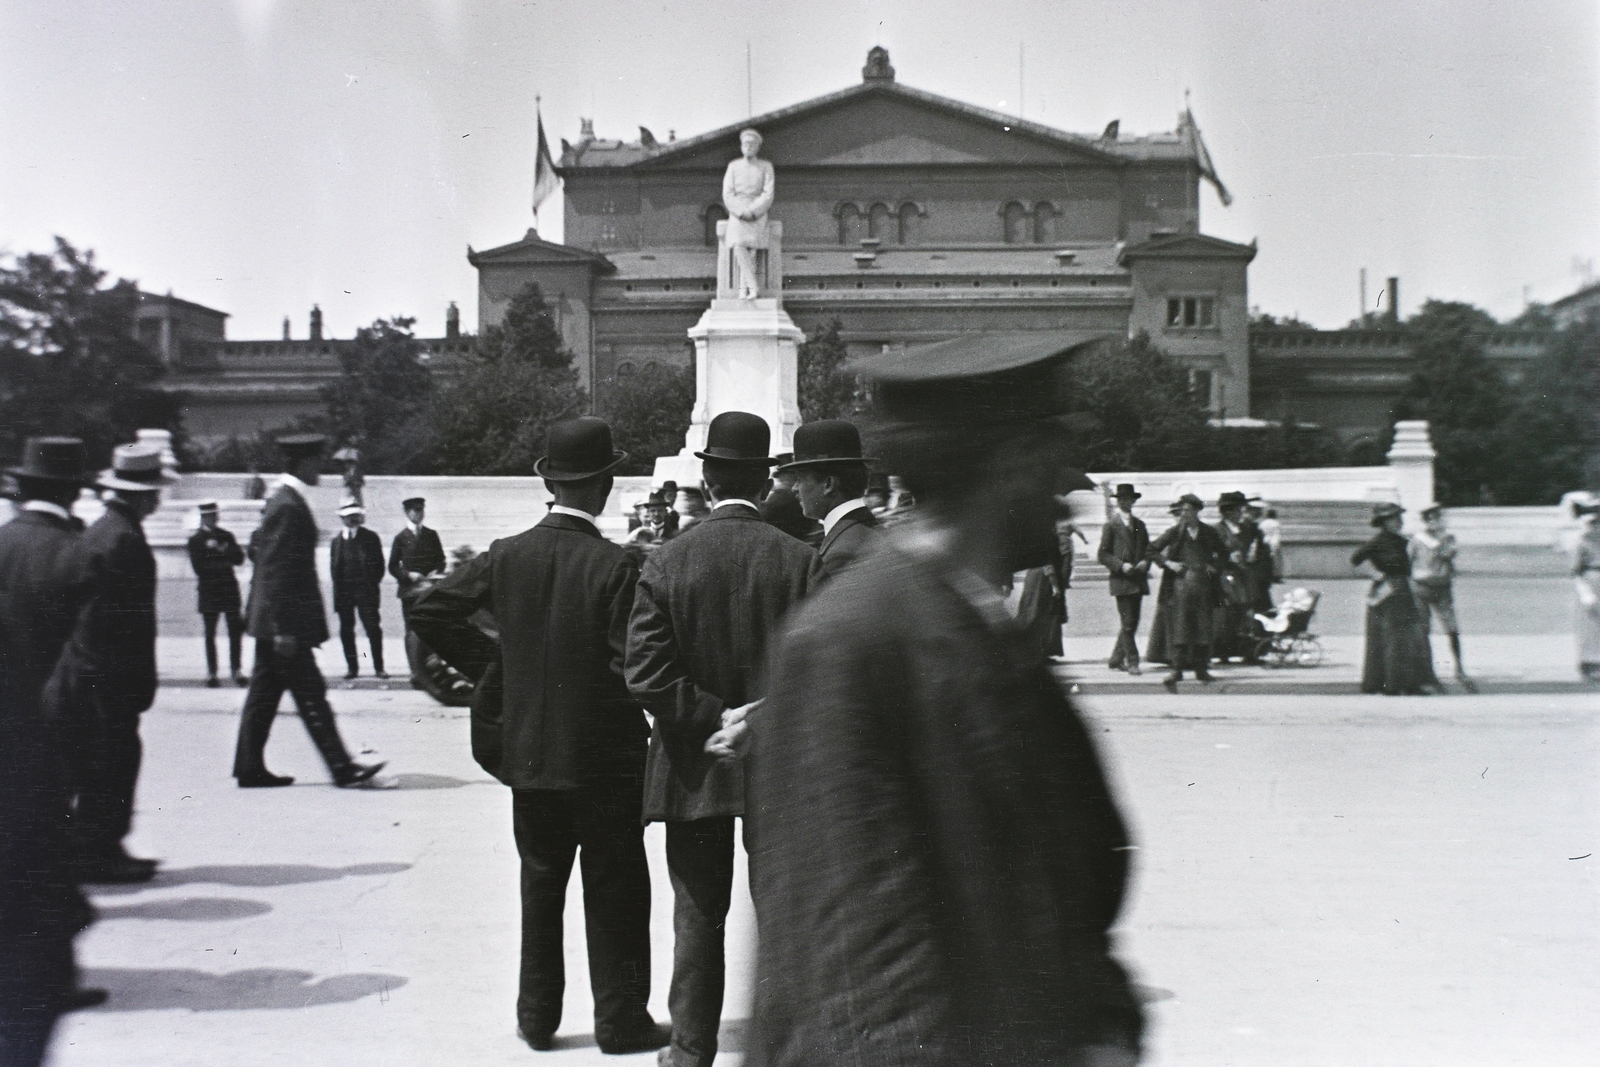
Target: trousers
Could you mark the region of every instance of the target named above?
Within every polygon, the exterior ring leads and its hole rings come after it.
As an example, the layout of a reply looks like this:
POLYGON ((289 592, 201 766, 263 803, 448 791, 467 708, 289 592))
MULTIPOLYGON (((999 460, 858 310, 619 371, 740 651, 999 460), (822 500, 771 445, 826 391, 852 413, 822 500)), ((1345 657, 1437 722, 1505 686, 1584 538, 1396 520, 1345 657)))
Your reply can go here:
POLYGON ((563 918, 569 879, 576 853, 582 876, 590 982, 594 1001, 596 1041, 602 1048, 651 1026, 647 1005, 651 986, 649 926, 650 882, 641 822, 642 780, 625 774, 574 790, 513 790, 513 829, 521 864, 522 935, 517 1020, 528 1036, 552 1035, 560 1025, 564 990, 563 918))
POLYGON ((241 672, 242 639, 244 626, 240 612, 236 609, 225 613, 203 612, 204 640, 208 677, 215 678, 218 673, 218 662, 215 641, 220 613, 225 615, 229 647, 230 670, 234 675, 241 672))
POLYGON ((1143 594, 1130 594, 1115 596, 1119 620, 1119 631, 1109 663, 1112 668, 1137 666, 1140 661, 1135 638, 1141 615, 1143 594))
POLYGON ((668 1001, 672 1025, 671 1059, 674 1067, 711 1067, 717 1051, 725 982, 725 926, 731 898, 734 869, 734 818, 730 816, 666 823, 667 866, 674 892, 674 962, 668 1001))
POLYGON ((332 710, 326 698, 326 684, 310 647, 299 647, 293 655, 281 656, 276 653, 271 639, 258 639, 253 670, 241 718, 233 774, 237 778, 265 773, 264 750, 283 693, 287 690, 292 694, 298 712, 312 740, 330 771, 337 777, 352 761, 340 737, 332 710))
POLYGON ((379 673, 384 672, 383 641, 379 609, 376 604, 339 607, 335 609, 340 622, 339 634, 349 673, 358 672, 358 659, 355 624, 358 612, 370 646, 373 670, 379 673))

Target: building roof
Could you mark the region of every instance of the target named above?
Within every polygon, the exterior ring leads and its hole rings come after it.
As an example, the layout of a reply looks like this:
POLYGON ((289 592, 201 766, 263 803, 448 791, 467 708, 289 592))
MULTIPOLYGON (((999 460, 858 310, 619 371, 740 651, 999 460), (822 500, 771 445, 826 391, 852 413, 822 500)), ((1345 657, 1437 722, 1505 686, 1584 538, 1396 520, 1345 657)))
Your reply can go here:
POLYGON ((1600 302, 1600 280, 1588 284, 1568 295, 1552 302, 1548 307, 1554 311, 1564 311, 1570 308, 1577 308, 1592 303, 1600 302))
POLYGON ((164 295, 151 293, 139 290, 139 302, 142 307, 157 307, 162 306, 196 312, 222 318, 232 317, 229 313, 177 297, 170 292, 164 295))
POLYGON ((1258 251, 1255 242, 1246 245, 1199 233, 1172 233, 1158 232, 1146 241, 1124 247, 1118 256, 1118 264, 1125 264, 1141 258, 1153 259, 1160 258, 1189 259, 1205 258, 1253 260, 1258 251))
POLYGON ((467 259, 474 266, 497 263, 537 263, 544 264, 566 262, 590 265, 601 273, 610 273, 616 268, 605 255, 572 246, 551 242, 539 237, 534 229, 529 229, 523 239, 487 250, 477 251, 468 246, 467 259))

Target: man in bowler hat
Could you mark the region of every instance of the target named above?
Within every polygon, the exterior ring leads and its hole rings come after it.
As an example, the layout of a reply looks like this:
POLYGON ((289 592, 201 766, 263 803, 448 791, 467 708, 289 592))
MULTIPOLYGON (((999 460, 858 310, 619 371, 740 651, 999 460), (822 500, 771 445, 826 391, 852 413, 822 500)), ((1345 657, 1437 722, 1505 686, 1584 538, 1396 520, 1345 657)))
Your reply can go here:
POLYGON ((859 429, 847 420, 822 420, 801 425, 795 432, 793 457, 777 471, 790 476, 805 515, 821 522, 823 535, 818 551, 825 573, 832 578, 867 554, 876 543, 882 531, 864 497, 868 486, 867 459, 863 457, 859 429))
POLYGON ((358 614, 368 639, 374 676, 385 679, 379 586, 386 571, 381 541, 376 533, 364 527, 364 507, 352 501, 338 509, 342 525, 330 544, 330 576, 332 581, 334 610, 340 621, 340 639, 347 666, 346 679, 353 679, 360 673, 354 625, 358 614))
POLYGON ((659 1061, 677 1067, 709 1067, 716 1054, 724 988, 724 928, 734 878, 734 820, 743 814, 747 775, 741 757, 748 735, 747 715, 765 691, 760 674, 767 646, 785 615, 814 589, 822 573, 815 551, 763 521, 757 506, 770 485, 769 426, 758 415, 731 410, 713 418, 701 458, 703 483, 713 505, 709 516, 654 552, 643 565, 629 625, 625 668, 630 692, 654 718, 646 771, 643 818, 666 823, 667 864, 674 891, 674 967, 669 997, 673 1041, 659 1061))
POLYGON ((16 517, 0 527, 0 1063, 33 1067, 42 1061, 55 1021, 64 1011, 105 999, 103 991, 77 991, 73 939, 91 920, 90 908, 78 887, 74 853, 62 836, 69 814, 71 787, 63 766, 64 740, 43 703, 43 692, 72 630, 85 590, 72 558, 83 528, 69 510, 89 479, 82 440, 64 437, 34 437, 25 442, 23 462, 6 470, 16 483, 16 517))
POLYGON ((198 504, 200 527, 187 541, 187 552, 197 580, 198 609, 203 619, 208 688, 219 686, 216 635, 219 618, 225 618, 229 645, 230 671, 233 682, 241 687, 249 684, 241 671, 243 625, 240 594, 234 569, 245 561, 245 555, 233 534, 219 525, 219 506, 214 500, 198 504))
POLYGON ((748 1067, 854 1064, 1132 1065, 1138 1058, 1142 1014, 1126 975, 1111 954, 1110 930, 1122 902, 1130 855, 1128 837, 1088 730, 1049 669, 1041 648, 1017 626, 998 590, 1014 572, 1049 563, 1068 444, 1050 416, 1061 410, 1072 338, 1046 335, 1015 339, 973 333, 943 344, 871 357, 852 366, 874 383, 875 449, 917 496, 917 518, 887 532, 869 564, 827 584, 788 621, 770 660, 765 701, 750 717, 753 745, 746 811, 756 849, 749 868, 759 935, 753 1016, 745 1050, 748 1067))
POLYGON ((130 444, 114 448, 111 468, 100 473, 94 485, 101 490, 106 510, 76 544, 75 560, 87 597, 49 687, 61 721, 71 739, 69 749, 77 799, 73 817, 85 882, 145 882, 154 876, 157 861, 130 857, 122 843, 131 829, 135 790, 142 759, 140 717, 153 703, 157 688, 156 656, 156 563, 141 524, 159 506, 161 489, 177 480, 164 471, 159 448, 130 444))
POLYGON ((304 493, 319 480, 326 438, 318 434, 297 434, 278 438, 286 467, 278 487, 268 498, 251 545, 255 565, 249 602, 248 629, 256 641, 255 662, 241 718, 233 774, 242 789, 292 785, 293 777, 270 774, 264 762, 264 751, 284 690, 291 691, 298 712, 337 786, 348 787, 368 784, 384 764, 362 765, 351 758, 343 743, 326 696, 326 684, 313 651, 330 637, 314 562, 319 534, 304 493))
POLYGON ((610 428, 601 418, 579 417, 551 425, 545 455, 534 466, 556 499, 547 516, 528 531, 499 541, 416 599, 411 616, 419 636, 451 664, 478 681, 496 663, 501 691, 499 708, 474 703, 474 753, 484 767, 512 789, 513 830, 521 862, 522 948, 517 1016, 520 1036, 535 1050, 549 1049, 561 1019, 564 986, 563 913, 575 853, 581 862, 596 1042, 606 1054, 659 1049, 669 1038, 646 1010, 650 987, 650 885, 640 815, 648 725, 622 676, 625 645, 637 574, 632 555, 602 537, 596 523, 614 486, 613 471, 628 455, 613 449, 610 428), (468 619, 486 608, 501 627, 499 647, 468 619))
POLYGON ((1115 505, 1103 528, 1096 557, 1109 573, 1108 590, 1116 601, 1119 619, 1119 634, 1107 667, 1114 670, 1121 669, 1134 676, 1141 673, 1135 637, 1140 620, 1143 599, 1149 593, 1148 574, 1150 563, 1147 557, 1150 541, 1146 525, 1132 513, 1134 503, 1141 495, 1130 482, 1116 486, 1115 505))

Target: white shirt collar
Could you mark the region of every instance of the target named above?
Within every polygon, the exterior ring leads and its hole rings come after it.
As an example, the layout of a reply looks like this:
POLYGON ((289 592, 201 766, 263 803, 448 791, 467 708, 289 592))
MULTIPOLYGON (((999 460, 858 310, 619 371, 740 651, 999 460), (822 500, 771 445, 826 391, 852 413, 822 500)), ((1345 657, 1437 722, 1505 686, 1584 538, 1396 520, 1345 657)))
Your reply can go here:
POLYGON ((303 496, 307 493, 309 486, 290 473, 285 473, 280 476, 280 485, 288 488, 298 493, 303 496))
POLYGON ((31 499, 20 504, 21 510, 39 512, 54 515, 62 519, 70 521, 72 517, 68 509, 49 501, 35 499, 31 499))
POLYGON ((550 514, 560 514, 582 519, 598 529, 598 524, 595 516, 581 510, 554 503, 549 509, 550 514))
POLYGON ((845 515, 860 508, 869 508, 863 497, 846 501, 832 508, 822 520, 825 538, 832 530, 845 515))
POLYGON ((342 533, 341 535, 347 539, 354 539, 358 530, 362 528, 360 526, 354 527, 342 526, 342 533))
POLYGON ((422 524, 408 520, 406 525, 414 534, 419 535, 422 529, 422 524))
POLYGON ((748 500, 740 498, 730 498, 719 500, 712 508, 713 511, 723 507, 736 504, 745 506, 759 513, 759 507, 754 503, 748 500))

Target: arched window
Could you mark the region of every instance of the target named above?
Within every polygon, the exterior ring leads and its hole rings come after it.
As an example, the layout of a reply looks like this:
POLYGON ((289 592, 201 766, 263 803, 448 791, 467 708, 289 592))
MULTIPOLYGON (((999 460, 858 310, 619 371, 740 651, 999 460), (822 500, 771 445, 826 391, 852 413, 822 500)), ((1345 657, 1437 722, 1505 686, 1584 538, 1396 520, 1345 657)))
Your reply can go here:
POLYGON ((882 241, 889 239, 895 228, 891 224, 893 216, 888 206, 882 202, 871 205, 869 216, 869 236, 882 241))
POLYGON ((616 377, 620 378, 630 376, 634 373, 635 365, 630 361, 623 361, 616 366, 616 377))
POLYGON ((911 245, 919 243, 921 238, 921 223, 922 211, 916 203, 906 202, 900 205, 898 212, 898 240, 901 245, 911 245))
POLYGON ((1056 221, 1060 214, 1049 201, 1040 201, 1035 205, 1033 215, 1033 241, 1037 244, 1048 244, 1058 241, 1056 221))
POLYGON ((1027 244, 1031 236, 1029 229, 1029 212, 1023 204, 1014 201, 1006 204, 1002 210, 1004 241, 1008 244, 1027 244))
POLYGON ((867 236, 867 221, 857 206, 852 203, 841 203, 836 210, 839 227, 839 244, 848 246, 857 244, 861 238, 867 236))
POLYGON ((728 213, 725 207, 720 203, 714 203, 707 206, 703 212, 704 226, 704 240, 707 247, 716 248, 718 243, 717 232, 717 222, 728 219, 728 213))

